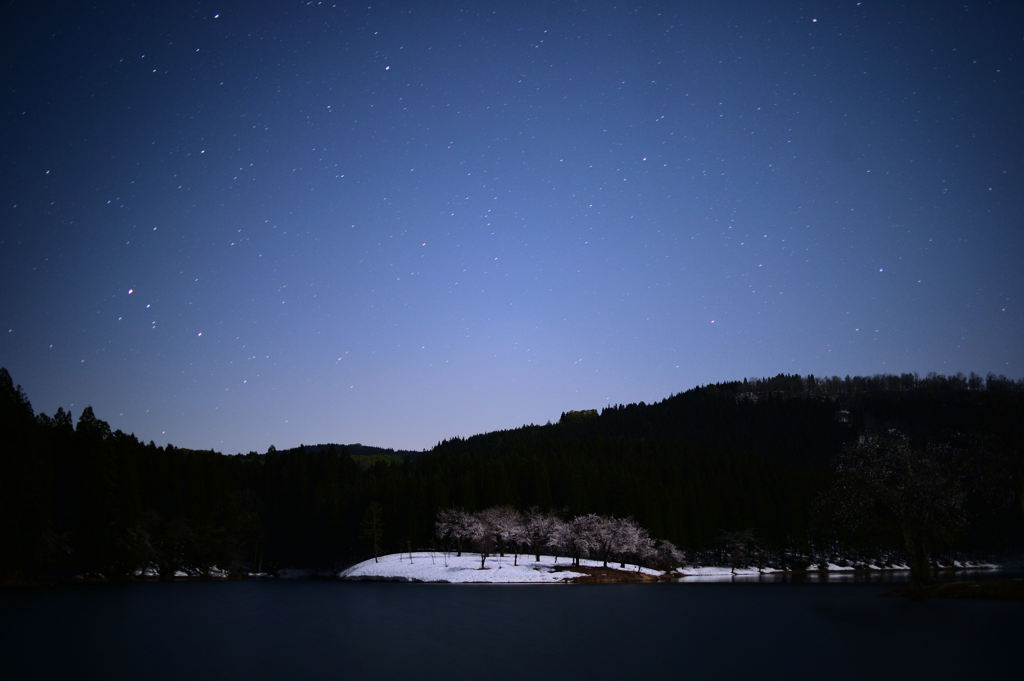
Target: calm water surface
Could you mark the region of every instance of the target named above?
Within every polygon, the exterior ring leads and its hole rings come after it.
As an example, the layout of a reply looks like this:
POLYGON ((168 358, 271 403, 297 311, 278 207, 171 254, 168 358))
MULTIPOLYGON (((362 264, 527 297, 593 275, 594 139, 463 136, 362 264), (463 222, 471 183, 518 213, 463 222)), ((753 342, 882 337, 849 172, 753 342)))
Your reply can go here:
POLYGON ((94 585, 0 591, 0 679, 243 679, 251 681, 266 679, 613 679, 706 677, 812 679, 1023 679, 1024 606, 1014 602, 910 601, 881 597, 885 584, 686 584, 598 586, 450 585, 315 582, 311 581, 94 585))

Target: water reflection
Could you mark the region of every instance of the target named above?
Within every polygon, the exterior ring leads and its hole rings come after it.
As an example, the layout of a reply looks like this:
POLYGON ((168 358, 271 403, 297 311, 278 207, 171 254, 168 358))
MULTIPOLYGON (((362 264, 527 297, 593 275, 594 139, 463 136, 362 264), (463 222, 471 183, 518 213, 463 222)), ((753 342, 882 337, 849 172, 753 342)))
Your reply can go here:
MULTIPOLYGON (((726 572, 713 572, 689 575, 672 580, 677 583, 717 583, 812 584, 844 583, 855 584, 904 584, 910 582, 910 570, 844 570, 842 571, 813 571, 793 573, 787 572, 767 572, 763 573, 747 572, 730 573, 726 572)), ((958 569, 940 571, 935 576, 939 581, 973 580, 1010 576, 1004 571, 995 569, 958 569)))
POLYGON ((1020 603, 944 600, 915 601, 880 597, 889 588, 855 580, 892 579, 896 574, 844 574, 836 584, 797 583, 795 575, 750 575, 723 586, 645 585, 453 585, 323 582, 255 582, 106 585, 10 590, 0 594, 0 679, 123 679, 211 681, 232 678, 260 681, 287 679, 444 679, 448 681, 522 681, 526 678, 624 681, 700 677, 731 679, 783 678, 787 681, 862 681, 866 679, 1020 680, 1019 654, 1021 610, 1020 603))

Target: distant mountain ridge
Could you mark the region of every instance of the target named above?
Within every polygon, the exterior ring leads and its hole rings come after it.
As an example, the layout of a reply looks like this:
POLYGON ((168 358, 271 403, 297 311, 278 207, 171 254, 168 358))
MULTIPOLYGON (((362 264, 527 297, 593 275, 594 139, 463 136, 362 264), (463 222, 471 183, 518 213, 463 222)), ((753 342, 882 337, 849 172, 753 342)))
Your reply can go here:
POLYGON ((333 448, 345 452, 363 466, 368 467, 380 462, 390 464, 405 461, 422 454, 422 452, 410 450, 397 450, 389 448, 365 445, 358 443, 344 445, 329 443, 325 444, 307 445, 301 444, 297 447, 279 451, 283 453, 306 454, 317 454, 327 452, 333 448))
POLYGON ((495 449, 515 440, 536 441, 551 438, 557 441, 569 438, 626 436, 685 442, 695 446, 708 446, 763 455, 792 464, 826 466, 841 445, 866 428, 900 427, 913 436, 934 439, 982 429, 996 429, 1001 436, 1017 440, 1019 410, 1024 396, 1024 382, 995 375, 943 376, 934 373, 922 378, 915 374, 862 377, 822 377, 780 374, 770 378, 748 379, 696 387, 649 404, 643 402, 564 412, 556 423, 533 425, 441 441, 430 453, 458 449, 495 449))
POLYGON ((532 424, 442 440, 429 450, 404 450, 372 445, 325 443, 273 450, 280 453, 319 453, 334 447, 358 459, 396 463, 467 443, 484 447, 529 433, 531 439, 548 436, 558 439, 590 432, 595 435, 628 434, 687 439, 694 442, 730 442, 740 449, 768 454, 773 448, 784 461, 824 464, 822 443, 827 441, 831 452, 854 432, 866 427, 877 428, 886 423, 919 432, 950 434, 979 427, 976 411, 986 405, 985 395, 1024 394, 1024 381, 1015 381, 1000 375, 926 375, 908 373, 897 375, 822 377, 782 374, 767 378, 753 378, 694 387, 652 403, 638 402, 562 412, 558 420, 542 425, 532 424), (800 422, 799 433, 770 426, 795 420, 800 422), (737 430, 737 422, 747 427, 737 430))
POLYGON ((419 451, 395 449, 376 446, 364 445, 360 443, 345 444, 333 443, 319 443, 321 444, 309 445, 301 444, 296 447, 286 449, 276 450, 281 453, 301 453, 305 452, 316 453, 325 451, 333 447, 342 450, 346 450, 350 456, 397 456, 404 459, 423 453, 419 451))

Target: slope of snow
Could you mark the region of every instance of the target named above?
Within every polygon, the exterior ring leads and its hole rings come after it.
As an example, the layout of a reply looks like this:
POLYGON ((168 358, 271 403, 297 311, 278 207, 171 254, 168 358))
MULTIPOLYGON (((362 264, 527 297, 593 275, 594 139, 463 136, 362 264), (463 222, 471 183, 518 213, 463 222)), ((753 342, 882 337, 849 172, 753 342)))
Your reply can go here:
MULTIPOLYGON (((349 580, 372 579, 419 582, 474 583, 561 583, 585 574, 571 570, 571 561, 564 557, 542 556, 538 563, 532 555, 519 555, 517 566, 513 555, 488 557, 481 571, 479 554, 465 553, 460 557, 440 552, 414 552, 382 556, 376 562, 372 559, 359 563, 340 572, 338 577, 349 580)), ((580 564, 589 567, 600 567, 602 562, 583 559, 580 564)), ((661 575, 659 571, 641 568, 642 572, 653 575, 661 575)), ((636 566, 627 564, 625 570, 636 571, 636 566)), ((609 567, 619 569, 619 563, 609 563, 609 567)))

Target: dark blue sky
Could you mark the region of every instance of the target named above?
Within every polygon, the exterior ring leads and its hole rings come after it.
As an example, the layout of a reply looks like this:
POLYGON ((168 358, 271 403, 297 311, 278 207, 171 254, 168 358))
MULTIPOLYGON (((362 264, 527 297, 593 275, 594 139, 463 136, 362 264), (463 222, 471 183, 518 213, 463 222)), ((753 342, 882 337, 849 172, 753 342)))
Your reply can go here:
POLYGON ((420 449, 448 437, 557 419, 563 410, 660 399, 699 384, 772 374, 987 373, 1024 377, 1024 135, 1024 4, 1016 2, 717 2, 643 4, 574 2, 446 3, 238 2, 143 3, 13 2, 3 10, 0 358, 40 412, 93 405, 98 416, 146 441, 235 452, 331 441, 420 449))

